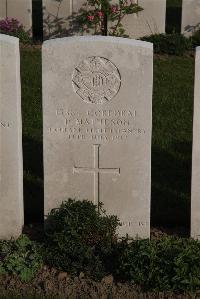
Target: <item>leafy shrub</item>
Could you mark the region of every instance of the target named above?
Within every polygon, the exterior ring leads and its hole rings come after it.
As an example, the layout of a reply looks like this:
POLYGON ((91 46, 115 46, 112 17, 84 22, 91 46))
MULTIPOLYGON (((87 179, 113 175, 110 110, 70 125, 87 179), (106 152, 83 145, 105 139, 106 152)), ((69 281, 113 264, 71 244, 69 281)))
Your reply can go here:
POLYGON ((195 31, 191 37, 191 41, 194 48, 195 47, 200 46, 200 29, 196 31, 195 31))
POLYGON ((192 45, 191 40, 187 38, 181 34, 175 33, 171 34, 157 34, 149 36, 144 36, 146 37, 141 38, 141 40, 153 43, 154 45, 154 53, 160 54, 179 55, 183 55, 186 51, 191 49, 192 45))
POLYGON ((116 272, 116 276, 124 280, 132 281, 134 284, 142 286, 144 290, 169 291, 194 291, 200 288, 200 242, 189 239, 185 239, 165 237, 159 240, 142 240, 134 241, 129 244, 125 241, 119 245, 119 249, 116 272))
POLYGON ((155 240, 135 240, 130 242, 128 238, 121 241, 117 240, 116 231, 119 221, 116 216, 107 216, 100 205, 101 215, 98 211, 96 206, 90 202, 86 201, 77 201, 69 199, 68 201, 63 202, 60 208, 52 210, 47 219, 45 237, 42 247, 31 241, 24 234, 17 241, 0 241, 0 274, 8 273, 17 275, 24 281, 31 280, 42 264, 41 252, 43 255, 44 259, 49 266, 65 271, 74 275, 78 275, 83 272, 92 278, 99 279, 106 275, 111 274, 119 281, 130 281, 135 285, 140 287, 145 291, 165 291, 194 292, 200 289, 200 242, 190 239, 166 237, 155 240))
POLYGON ((59 209, 52 210, 47 219, 45 240, 46 245, 45 260, 49 265, 77 276, 81 272, 82 272, 91 277, 99 279, 105 275, 110 267, 112 256, 113 245, 116 243, 116 229, 119 223, 117 217, 104 215, 105 211, 100 214, 94 204, 88 201, 77 201, 70 199, 67 201, 63 202, 59 209))
POLYGON ((42 263, 39 247, 26 236, 22 234, 15 242, 14 240, 8 241, 0 241, 0 274, 15 274, 19 276, 21 280, 26 281, 32 279, 42 263))
POLYGON ((31 39, 28 33, 25 31, 23 26, 17 19, 11 18, 6 17, 5 19, 1 19, 0 22, 0 33, 9 35, 14 36, 20 39, 21 42, 26 43, 30 43, 31 39))
POLYGON ((86 0, 86 4, 81 8, 78 14, 75 19, 79 26, 83 32, 85 32, 96 35, 108 35, 115 36, 128 37, 123 26, 122 19, 127 15, 138 13, 139 11, 143 10, 139 5, 135 3, 131 0, 121 0, 115 1, 114 5, 111 0, 86 0))

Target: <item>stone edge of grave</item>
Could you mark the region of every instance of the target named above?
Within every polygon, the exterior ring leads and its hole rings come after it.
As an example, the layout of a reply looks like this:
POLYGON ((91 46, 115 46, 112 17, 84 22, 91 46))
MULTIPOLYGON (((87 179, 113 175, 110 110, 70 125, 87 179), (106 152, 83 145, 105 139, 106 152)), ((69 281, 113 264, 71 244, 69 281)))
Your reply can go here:
POLYGON ((153 43, 137 40, 133 39, 117 37, 107 36, 82 36, 80 37, 71 37, 57 38, 49 40, 44 41, 43 46, 43 47, 48 46, 52 44, 59 43, 65 43, 84 42, 86 41, 91 42, 108 42, 120 44, 125 44, 133 46, 137 46, 153 50, 153 43))
POLYGON ((0 34, 0 42, 5 42, 3 41, 13 43, 17 45, 19 44, 19 39, 16 37, 8 35, 2 34, 0 34))
POLYGON ((200 51, 200 46, 196 47, 196 53, 199 53, 200 51))

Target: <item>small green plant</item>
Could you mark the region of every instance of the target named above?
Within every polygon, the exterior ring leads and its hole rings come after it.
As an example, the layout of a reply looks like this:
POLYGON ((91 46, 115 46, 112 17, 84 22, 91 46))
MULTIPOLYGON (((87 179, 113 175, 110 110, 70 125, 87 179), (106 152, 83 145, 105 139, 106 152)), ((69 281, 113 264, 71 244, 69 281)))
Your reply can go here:
POLYGON ((5 19, 1 19, 0 22, 0 33, 10 35, 19 38, 22 43, 30 43, 31 41, 30 35, 26 32, 23 26, 17 19, 11 18, 6 17, 5 19))
POLYGON ((192 44, 194 48, 198 46, 200 46, 200 29, 197 30, 192 34, 191 39, 192 44))
POLYGON ((177 55, 179 56, 184 54, 184 53, 192 48, 192 44, 190 39, 187 38, 181 34, 177 33, 172 33, 174 34, 157 34, 149 36, 144 36, 146 37, 141 38, 141 40, 153 43, 154 45, 154 53, 161 54, 177 55))
POLYGON ((115 5, 111 3, 111 0, 87 0, 85 4, 76 17, 76 21, 82 29, 82 32, 85 32, 96 35, 128 37, 123 26, 122 21, 126 15, 137 13, 143 9, 133 0, 118 0, 115 5))
POLYGON ((116 272, 116 276, 125 281, 132 281, 134 284, 139 285, 146 291, 182 291, 193 292, 200 288, 200 242, 189 239, 166 237, 158 240, 142 240, 134 241, 129 244, 125 241, 119 245, 116 272))
POLYGON ((21 235, 15 242, 14 240, 8 241, 0 241, 0 274, 14 274, 18 276, 23 281, 28 281, 32 279, 40 267, 42 263, 42 259, 40 253, 39 247, 36 243, 31 241, 27 236, 21 235))
POLYGON ((67 201, 63 202, 59 209, 52 210, 47 219, 46 228, 46 235, 45 240, 46 246, 45 259, 48 264, 61 270, 76 275, 82 272, 91 277, 98 279, 106 275, 112 258, 112 254, 113 246, 116 242, 116 229, 119 224, 117 217, 105 215, 101 204, 100 207, 102 212, 99 213, 96 206, 92 203, 88 201, 77 201, 70 199, 67 201))

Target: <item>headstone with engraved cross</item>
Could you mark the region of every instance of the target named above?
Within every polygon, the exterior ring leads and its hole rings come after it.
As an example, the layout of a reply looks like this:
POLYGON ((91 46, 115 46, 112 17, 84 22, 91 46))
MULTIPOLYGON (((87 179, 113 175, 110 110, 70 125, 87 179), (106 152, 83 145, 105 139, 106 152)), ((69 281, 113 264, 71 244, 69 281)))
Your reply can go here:
POLYGON ((58 39, 45 42, 43 46, 43 102, 44 124, 44 170, 45 192, 45 215, 53 208, 59 207, 62 201, 71 198, 92 200, 97 206, 102 202, 107 213, 117 215, 120 219, 122 225, 119 230, 120 235, 128 234, 133 237, 138 236, 142 238, 149 237, 150 229, 150 170, 151 162, 152 80, 152 68, 153 55, 152 44, 144 42, 120 38, 94 37, 82 37, 58 39))

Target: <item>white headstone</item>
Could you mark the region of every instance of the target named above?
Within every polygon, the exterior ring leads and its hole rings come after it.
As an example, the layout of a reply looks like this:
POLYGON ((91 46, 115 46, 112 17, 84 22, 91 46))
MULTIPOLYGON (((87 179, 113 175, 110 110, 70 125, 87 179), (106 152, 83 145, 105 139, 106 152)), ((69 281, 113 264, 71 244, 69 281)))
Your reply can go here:
POLYGON ((194 238, 200 239, 200 195, 199 197, 200 191, 200 116, 200 88, 199 84, 200 80, 200 46, 196 50, 195 74, 195 80, 194 103, 194 109, 193 132, 193 144, 192 167, 192 177, 191 212, 191 236, 194 238))
POLYGON ((152 44, 129 39, 108 37, 94 37, 83 37, 56 39, 45 42, 43 46, 43 103, 44 125, 44 161, 45 211, 46 216, 50 210, 59 206, 63 200, 70 198, 87 199, 97 204, 103 201, 105 210, 110 214, 118 215, 121 221, 120 235, 129 234, 134 237, 148 238, 150 233, 151 139, 152 117, 152 89, 153 67, 153 51, 152 44))
POLYGON ((0 0, 0 18, 4 18, 6 17, 18 19, 25 29, 25 31, 32 33, 32 0, 10 0, 4 1, 6 0, 0 0))
POLYGON ((75 31, 77 30, 73 31, 73 27, 71 24, 72 19, 73 21, 72 15, 80 10, 80 9, 86 1, 87 0, 62 0, 58 1, 54 0, 43 0, 43 35, 44 39, 48 39, 58 37, 73 35, 75 31))
MULTIPOLYGON (((130 38, 140 38, 146 36, 148 36, 154 34, 165 33, 166 8, 166 0, 133 0, 133 4, 134 2, 144 9, 135 14, 127 15, 124 18, 122 22, 123 26, 130 38)), ((119 0, 112 0, 113 5, 114 4, 119 3, 119 0)))
POLYGON ((2 16, 6 16, 6 0, 1 0, 0 3, 0 19, 2 16))
POLYGON ((20 74, 19 40, 16 38, 0 34, 0 239, 8 239, 12 237, 17 237, 21 234, 22 230, 24 216, 23 215, 23 182, 22 159, 22 140, 21 117, 21 97, 20 74))
POLYGON ((189 37, 190 36, 198 29, 200 29, 200 0, 182 0, 182 19, 181 32, 185 35, 189 37))

